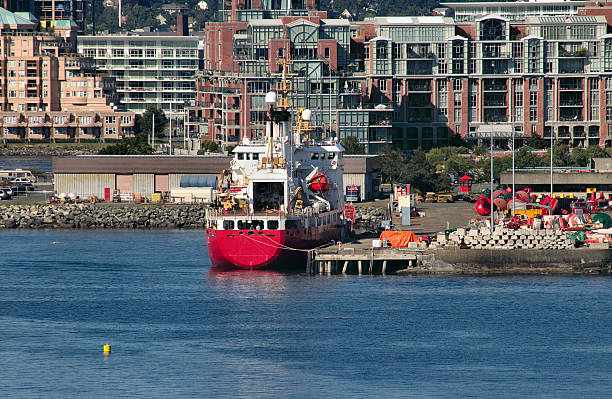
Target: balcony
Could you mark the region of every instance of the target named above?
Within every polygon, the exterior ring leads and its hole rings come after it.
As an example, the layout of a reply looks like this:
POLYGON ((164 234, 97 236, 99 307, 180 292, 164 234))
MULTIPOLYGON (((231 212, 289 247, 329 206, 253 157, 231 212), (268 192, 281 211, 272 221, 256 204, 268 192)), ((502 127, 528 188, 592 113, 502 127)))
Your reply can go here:
POLYGON ((559 120, 562 121, 567 121, 571 122, 576 121, 583 121, 582 109, 570 108, 564 108, 559 110, 559 120))
POLYGON ((559 79, 559 89, 562 90, 583 90, 583 88, 582 79, 578 78, 573 79, 571 78, 562 78, 564 79, 559 79))
POLYGON ((484 112, 484 122, 508 122, 508 117, 506 114, 505 109, 493 108, 495 109, 485 109, 484 112))
POLYGON ((585 48, 580 48, 576 50, 567 50, 564 48, 560 46, 559 51, 559 57, 566 58, 584 58, 588 57, 588 50, 585 48))
POLYGON ((559 105, 562 107, 583 107, 583 103, 581 99, 577 100, 571 99, 569 100, 560 100, 560 101, 559 105))
POLYGON ((485 79, 483 83, 483 87, 484 91, 507 91, 507 84, 505 80, 497 79, 485 79))

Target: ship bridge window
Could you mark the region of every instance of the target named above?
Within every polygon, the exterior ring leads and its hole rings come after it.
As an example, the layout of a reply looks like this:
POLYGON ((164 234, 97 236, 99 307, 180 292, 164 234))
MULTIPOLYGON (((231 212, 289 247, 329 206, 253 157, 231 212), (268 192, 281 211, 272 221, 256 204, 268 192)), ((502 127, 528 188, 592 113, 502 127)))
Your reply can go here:
POLYGON ((276 211, 280 210, 281 205, 284 204, 284 185, 280 182, 253 182, 254 198, 254 211, 276 211))
POLYGON ((259 154, 257 153, 253 153, 252 156, 252 160, 258 160, 259 158, 259 154))
POLYGON ((243 230, 263 230, 264 228, 264 221, 262 220, 239 220, 238 223, 238 229, 243 230))
POLYGON ((312 153, 311 154, 311 160, 318 160, 319 158, 319 153, 315 152, 314 152, 312 153))
POLYGON ((252 154, 248 153, 243 154, 245 155, 245 160, 249 160, 251 159, 251 155, 252 154))
POLYGON ((335 157, 335 153, 331 152, 329 153, 328 154, 328 159, 334 159, 335 157))
POLYGON ((267 225, 268 230, 277 230, 279 226, 279 222, 276 220, 268 220, 267 225))
POLYGON ((243 160, 244 158, 244 153, 237 153, 236 156, 237 154, 237 159, 239 160, 243 160))
POLYGON ((223 225, 223 229, 226 230, 233 230, 235 225, 233 220, 224 220, 223 225))

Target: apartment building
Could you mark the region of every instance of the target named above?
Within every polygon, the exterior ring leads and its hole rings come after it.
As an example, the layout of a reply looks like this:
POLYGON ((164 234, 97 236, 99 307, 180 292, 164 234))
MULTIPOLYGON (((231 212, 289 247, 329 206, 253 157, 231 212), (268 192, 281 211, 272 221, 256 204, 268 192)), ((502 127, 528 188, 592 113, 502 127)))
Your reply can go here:
POLYGON ((37 31, 37 24, 0 8, 0 138, 4 143, 8 140, 47 140, 118 139, 123 134, 132 134, 135 116, 130 112, 123 112, 116 96, 114 79, 95 74, 92 60, 75 55, 76 26, 68 20, 58 23, 53 33, 37 31))
POLYGON ((200 66, 200 61, 203 57, 202 39, 198 36, 183 36, 170 32, 141 32, 126 34, 86 36, 79 36, 77 48, 80 55, 94 59, 96 70, 116 79, 116 89, 120 100, 127 110, 137 113, 142 113, 151 105, 163 110, 168 116, 183 117, 184 107, 190 105, 195 98, 195 76, 200 66))
POLYGON ((537 134, 546 138, 552 136, 571 145, 609 145, 612 134, 612 97, 606 99, 606 91, 612 81, 606 74, 612 72, 608 58, 612 57, 612 36, 607 34, 607 24, 604 16, 528 17, 517 23, 496 15, 485 15, 471 22, 457 23, 451 19, 439 17, 405 17, 377 18, 363 23, 374 25, 378 36, 366 42, 365 62, 370 92, 375 92, 392 102, 400 117, 393 121, 395 147, 406 149, 439 145, 440 139, 455 134, 465 137, 476 137, 480 126, 484 124, 508 125, 520 137, 537 134))
POLYGON ((206 32, 206 72, 198 76, 196 105, 188 108, 188 131, 223 144, 234 144, 244 137, 261 137, 265 113, 263 98, 273 83, 279 57, 291 56, 296 92, 293 97, 294 105, 311 108, 320 133, 338 137, 357 136, 371 154, 390 144, 402 150, 448 145, 455 136, 480 140, 480 126, 499 125, 497 139, 502 146, 509 140, 509 130, 519 141, 534 134, 573 145, 612 146, 612 35, 608 33, 612 17, 612 2, 545 1, 484 3, 478 2, 444 3, 448 8, 438 16, 408 17, 378 17, 356 22, 326 18, 325 13, 310 8, 285 10, 284 16, 274 14, 284 3, 243 3, 227 0, 224 21, 210 24, 206 32), (253 15, 258 17, 247 22, 240 15, 253 15))

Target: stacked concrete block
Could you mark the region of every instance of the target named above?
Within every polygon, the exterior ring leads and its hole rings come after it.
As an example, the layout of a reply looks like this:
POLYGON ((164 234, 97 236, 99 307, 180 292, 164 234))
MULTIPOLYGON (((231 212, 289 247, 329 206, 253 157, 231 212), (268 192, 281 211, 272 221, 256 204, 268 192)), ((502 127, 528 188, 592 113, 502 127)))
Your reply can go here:
POLYGON ((564 249, 573 247, 574 241, 570 239, 560 230, 544 230, 522 229, 516 230, 508 229, 497 226, 492 232, 486 227, 463 229, 459 229, 449 234, 448 238, 440 239, 436 242, 435 247, 458 246, 463 246, 474 249, 564 249))

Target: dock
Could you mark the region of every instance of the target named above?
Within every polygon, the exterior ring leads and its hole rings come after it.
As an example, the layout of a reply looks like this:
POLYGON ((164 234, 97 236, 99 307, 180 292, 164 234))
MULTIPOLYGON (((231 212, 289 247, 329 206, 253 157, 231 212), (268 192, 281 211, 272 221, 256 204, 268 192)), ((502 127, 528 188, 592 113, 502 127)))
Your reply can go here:
POLYGON ((359 275, 384 275, 388 274, 411 275, 543 275, 599 275, 612 273, 612 251, 608 249, 576 248, 558 250, 552 249, 467 249, 451 248, 429 249, 387 248, 359 248, 348 246, 334 246, 310 251, 307 258, 307 273, 314 275, 350 274, 359 275))
POLYGON ((344 247, 329 247, 327 248, 319 249, 309 252, 307 264, 307 272, 310 274, 332 274, 347 273, 360 275, 365 274, 384 274, 397 272, 399 270, 407 268, 415 267, 422 263, 425 255, 423 250, 398 248, 366 248, 344 247))

